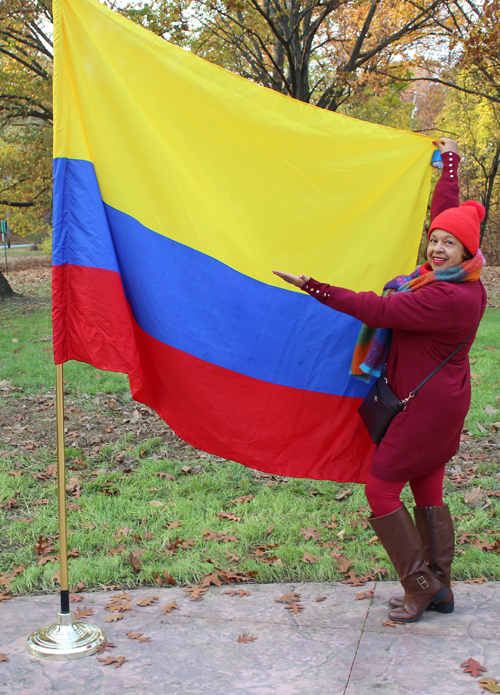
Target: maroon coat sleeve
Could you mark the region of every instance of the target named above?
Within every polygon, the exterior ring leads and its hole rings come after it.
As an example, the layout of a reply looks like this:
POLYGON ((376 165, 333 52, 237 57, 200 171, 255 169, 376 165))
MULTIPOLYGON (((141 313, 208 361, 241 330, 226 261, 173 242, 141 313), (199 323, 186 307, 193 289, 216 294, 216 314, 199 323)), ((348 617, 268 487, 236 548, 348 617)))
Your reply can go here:
POLYGON ((325 305, 359 319, 365 324, 374 328, 380 327, 411 331, 434 332, 440 333, 452 330, 459 324, 459 311, 449 283, 435 282, 416 292, 406 292, 394 293, 386 297, 380 297, 373 292, 357 292, 320 283, 311 278, 301 289, 325 305))
POLYGON ((433 196, 431 205, 430 218, 431 222, 439 214, 445 210, 454 207, 458 207, 459 201, 458 165, 460 161, 460 157, 457 153, 447 152, 442 154, 443 162, 443 169, 439 180, 436 185, 433 196))

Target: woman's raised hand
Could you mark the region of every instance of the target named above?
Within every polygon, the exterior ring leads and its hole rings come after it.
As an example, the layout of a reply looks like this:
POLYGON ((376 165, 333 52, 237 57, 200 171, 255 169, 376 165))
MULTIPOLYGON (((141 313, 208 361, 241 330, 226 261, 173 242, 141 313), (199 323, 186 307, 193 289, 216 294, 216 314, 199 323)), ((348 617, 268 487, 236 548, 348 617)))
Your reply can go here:
POLYGON ((457 142, 453 139, 444 137, 439 140, 433 142, 433 144, 437 146, 440 149, 441 153, 450 152, 454 152, 458 154, 459 152, 459 147, 457 142))
POLYGON ((304 275, 300 275, 300 277, 284 272, 276 270, 271 271, 283 280, 300 288, 307 282, 309 281, 310 277, 304 275))

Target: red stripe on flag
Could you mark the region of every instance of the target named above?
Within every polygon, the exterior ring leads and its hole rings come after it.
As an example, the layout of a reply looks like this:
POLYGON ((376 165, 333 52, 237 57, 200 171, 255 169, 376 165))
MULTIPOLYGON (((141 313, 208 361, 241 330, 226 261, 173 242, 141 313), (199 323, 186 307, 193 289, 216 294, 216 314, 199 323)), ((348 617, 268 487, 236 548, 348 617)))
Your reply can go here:
POLYGON ((116 272, 73 265, 52 266, 52 307, 54 360, 57 365, 71 359, 89 363, 102 370, 140 375, 140 360, 134 340, 133 318, 124 294, 120 276, 116 272))
POLYGON ((180 437, 197 448, 266 472, 286 476, 336 480, 340 482, 366 482, 374 447, 356 411, 361 399, 335 396, 273 384, 249 377, 202 360, 154 339, 138 326, 125 299, 119 275, 111 271, 73 266, 58 266, 53 272, 54 306, 54 351, 56 363, 72 359, 90 363, 101 369, 129 373, 133 398, 153 408, 180 437), (67 311, 62 304, 67 297, 67 311))

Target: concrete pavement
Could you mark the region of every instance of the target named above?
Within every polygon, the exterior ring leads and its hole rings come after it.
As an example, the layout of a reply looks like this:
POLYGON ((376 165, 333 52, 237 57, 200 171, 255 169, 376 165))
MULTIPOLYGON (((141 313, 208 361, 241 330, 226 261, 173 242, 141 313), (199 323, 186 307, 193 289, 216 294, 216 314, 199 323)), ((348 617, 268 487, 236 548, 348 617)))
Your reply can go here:
POLYGON ((0 693, 16 695, 363 695, 470 695, 483 693, 477 679, 465 674, 459 665, 472 657, 488 670, 480 676, 500 680, 500 582, 478 584, 458 583, 455 587, 456 611, 448 616, 428 611, 418 623, 393 627, 381 625, 387 620, 387 599, 399 586, 393 582, 371 582, 360 588, 338 583, 277 584, 241 584, 210 588, 201 600, 192 601, 182 588, 143 588, 128 592, 134 605, 118 622, 103 622, 110 613, 103 608, 118 591, 81 594, 85 600, 71 604, 72 608, 93 608, 94 614, 85 620, 103 628, 114 647, 100 656, 127 657, 122 666, 105 665, 94 656, 67 662, 40 661, 26 651, 26 639, 34 629, 56 621, 59 602, 57 595, 23 597, 0 602, 0 650, 10 661, 0 662, 0 693), (299 592, 302 611, 295 613, 274 600, 291 591, 299 592), (139 607, 136 602, 147 595, 159 598, 151 606, 139 607), (162 607, 175 601, 180 609, 163 614, 162 607), (357 594, 374 589, 373 598, 355 599, 357 594), (127 637, 128 631, 151 639, 143 642, 127 637), (241 589, 251 594, 241 596, 224 593, 241 589), (246 643, 237 641, 243 634, 257 639, 246 643))

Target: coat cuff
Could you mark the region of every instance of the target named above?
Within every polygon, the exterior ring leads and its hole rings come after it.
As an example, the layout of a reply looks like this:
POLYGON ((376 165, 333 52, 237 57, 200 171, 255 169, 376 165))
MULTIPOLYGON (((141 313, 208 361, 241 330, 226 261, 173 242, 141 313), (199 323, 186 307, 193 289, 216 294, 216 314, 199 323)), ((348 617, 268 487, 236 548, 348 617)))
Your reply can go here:
POLYGON ((454 183, 457 183, 458 177, 458 169, 461 158, 457 153, 451 152, 446 152, 442 154, 443 167, 440 179, 454 183))
POLYGON ((301 289, 308 294, 312 296, 320 302, 325 303, 329 300, 334 288, 329 285, 324 283, 320 283, 312 278, 310 278, 307 283, 304 284, 301 289))

